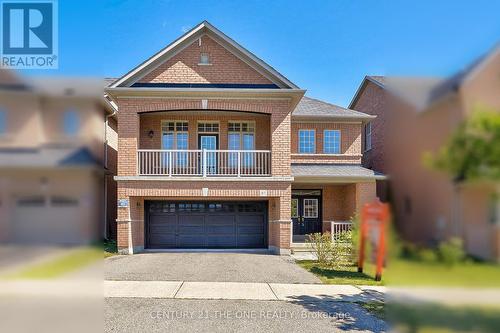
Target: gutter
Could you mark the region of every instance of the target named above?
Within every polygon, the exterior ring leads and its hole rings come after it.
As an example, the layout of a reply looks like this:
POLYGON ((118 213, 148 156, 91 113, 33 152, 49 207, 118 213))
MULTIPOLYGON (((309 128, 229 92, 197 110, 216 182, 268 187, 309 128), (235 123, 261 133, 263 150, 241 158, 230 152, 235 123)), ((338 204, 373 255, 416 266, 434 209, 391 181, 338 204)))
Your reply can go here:
MULTIPOLYGON (((105 116, 104 141, 104 169, 107 170, 108 168, 108 141, 107 130, 109 118, 116 117, 117 111, 113 106, 113 110, 111 114, 105 116)), ((108 208, 107 201, 108 203, 107 188, 107 180, 105 174, 104 179, 104 210, 103 212, 104 216, 103 231, 104 239, 108 239, 107 228, 108 227, 107 220, 107 214, 108 208)), ((112 106, 109 102, 105 96, 106 103, 112 106)))

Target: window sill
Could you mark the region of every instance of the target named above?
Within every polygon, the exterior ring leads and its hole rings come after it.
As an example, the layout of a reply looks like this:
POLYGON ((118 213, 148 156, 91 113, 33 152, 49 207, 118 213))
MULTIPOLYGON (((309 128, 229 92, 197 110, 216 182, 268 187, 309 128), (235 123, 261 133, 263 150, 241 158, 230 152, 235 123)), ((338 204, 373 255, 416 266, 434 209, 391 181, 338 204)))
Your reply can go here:
POLYGON ((212 63, 198 63, 199 66, 212 66, 212 63))

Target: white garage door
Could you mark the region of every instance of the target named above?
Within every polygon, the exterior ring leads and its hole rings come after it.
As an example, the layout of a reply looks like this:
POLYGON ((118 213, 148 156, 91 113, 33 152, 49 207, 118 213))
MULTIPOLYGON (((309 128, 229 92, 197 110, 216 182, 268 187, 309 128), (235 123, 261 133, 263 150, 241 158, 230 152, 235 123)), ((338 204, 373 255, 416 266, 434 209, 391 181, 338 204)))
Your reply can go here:
POLYGON ((12 228, 11 229, 11 239, 15 242, 23 243, 52 244, 76 244, 81 242, 82 234, 82 225, 79 218, 79 204, 78 200, 70 197, 60 196, 52 196, 48 197, 39 195, 32 196, 20 197, 15 201, 15 210, 12 228))

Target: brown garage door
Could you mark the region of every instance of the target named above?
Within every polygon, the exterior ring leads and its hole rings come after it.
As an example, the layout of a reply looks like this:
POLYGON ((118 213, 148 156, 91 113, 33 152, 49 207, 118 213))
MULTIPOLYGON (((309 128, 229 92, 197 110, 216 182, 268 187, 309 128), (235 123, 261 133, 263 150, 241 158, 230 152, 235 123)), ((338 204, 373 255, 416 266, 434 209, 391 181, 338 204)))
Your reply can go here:
POLYGON ((145 204, 146 224, 145 237, 146 247, 151 249, 172 248, 262 248, 267 247, 267 202, 214 202, 176 201, 147 201, 145 204))

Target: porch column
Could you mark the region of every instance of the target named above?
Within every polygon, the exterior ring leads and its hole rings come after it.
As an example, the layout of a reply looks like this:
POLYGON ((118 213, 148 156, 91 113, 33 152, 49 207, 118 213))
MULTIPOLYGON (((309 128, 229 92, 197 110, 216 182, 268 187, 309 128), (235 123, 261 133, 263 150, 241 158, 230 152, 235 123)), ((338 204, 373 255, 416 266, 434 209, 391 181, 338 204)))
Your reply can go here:
POLYGON ((128 207, 118 207, 117 230, 117 242, 118 252, 121 254, 132 254, 140 252, 144 249, 144 202, 143 198, 133 197, 129 197, 119 194, 119 200, 128 200, 128 207))
POLYGON ((373 202, 377 199, 376 192, 376 182, 374 181, 372 182, 368 182, 356 183, 356 213, 360 213, 362 208, 365 203, 373 202))
POLYGON ((118 161, 117 176, 133 176, 137 175, 137 152, 139 141, 139 125, 140 127, 139 116, 135 108, 126 102, 124 101, 119 103, 120 112, 118 114, 118 161))
POLYGON ((275 254, 284 255, 291 255, 291 250, 290 252, 292 226, 291 217, 291 187, 289 187, 287 191, 282 196, 270 199, 269 224, 269 250, 275 254))
POLYGON ((290 155, 290 121, 291 115, 287 113, 287 109, 283 109, 280 113, 279 109, 272 114, 270 123, 271 129, 271 172, 272 176, 291 176, 290 155))

